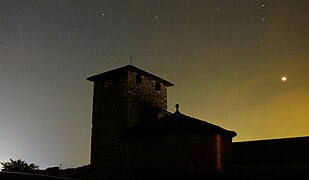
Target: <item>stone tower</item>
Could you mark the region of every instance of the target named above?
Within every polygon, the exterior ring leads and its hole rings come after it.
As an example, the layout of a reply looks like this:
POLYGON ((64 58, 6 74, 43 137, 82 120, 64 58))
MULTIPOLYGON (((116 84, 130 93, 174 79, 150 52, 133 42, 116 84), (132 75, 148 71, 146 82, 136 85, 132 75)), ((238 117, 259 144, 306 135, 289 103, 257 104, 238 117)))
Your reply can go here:
POLYGON ((166 113, 167 113, 167 87, 173 86, 173 84, 160 78, 131 65, 128 65, 123 67, 116 69, 87 78, 89 81, 94 82, 93 95, 92 129, 91 150, 91 165, 103 173, 105 177, 110 177, 114 174, 123 174, 128 170, 127 159, 127 145, 123 139, 123 129, 137 125, 143 121, 150 121, 156 119, 166 113))

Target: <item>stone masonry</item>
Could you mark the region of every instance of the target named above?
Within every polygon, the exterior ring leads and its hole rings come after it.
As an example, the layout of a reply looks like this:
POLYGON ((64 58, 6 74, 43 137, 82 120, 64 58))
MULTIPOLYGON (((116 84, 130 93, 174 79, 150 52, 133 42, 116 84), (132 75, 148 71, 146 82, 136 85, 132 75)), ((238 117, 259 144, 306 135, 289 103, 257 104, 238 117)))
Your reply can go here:
POLYGON ((163 113, 159 111, 166 111, 167 107, 167 87, 173 85, 173 84, 160 78, 150 74, 133 66, 128 65, 124 67, 104 73, 89 77, 88 80, 94 82, 93 105, 91 152, 91 165, 99 170, 107 177, 113 176, 115 174, 123 174, 127 172, 128 154, 128 145, 123 139, 122 131, 126 128, 136 125, 142 121, 147 120, 145 116, 156 118, 163 113))

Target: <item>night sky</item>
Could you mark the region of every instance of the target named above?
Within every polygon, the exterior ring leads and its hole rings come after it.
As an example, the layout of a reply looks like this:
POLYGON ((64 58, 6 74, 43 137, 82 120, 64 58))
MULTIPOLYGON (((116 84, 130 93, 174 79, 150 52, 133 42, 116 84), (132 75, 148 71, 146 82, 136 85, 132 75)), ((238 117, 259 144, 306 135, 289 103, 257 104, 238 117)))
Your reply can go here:
POLYGON ((176 103, 180 103, 180 111, 187 115, 207 121, 238 133, 235 141, 304 136, 309 135, 309 32, 309 0, 275 0, 271 1, 235 0, 178 0, 152 1, 144 0, 116 1, 70 0, 65 1, 55 0, 0 0, 0 150, 0 161, 21 158, 30 163, 37 163, 42 170, 49 166, 75 167, 89 164, 90 152, 92 97, 92 83, 85 79, 89 76, 130 64, 130 56, 134 56, 133 65, 176 84, 168 90, 168 110, 174 112, 176 103))

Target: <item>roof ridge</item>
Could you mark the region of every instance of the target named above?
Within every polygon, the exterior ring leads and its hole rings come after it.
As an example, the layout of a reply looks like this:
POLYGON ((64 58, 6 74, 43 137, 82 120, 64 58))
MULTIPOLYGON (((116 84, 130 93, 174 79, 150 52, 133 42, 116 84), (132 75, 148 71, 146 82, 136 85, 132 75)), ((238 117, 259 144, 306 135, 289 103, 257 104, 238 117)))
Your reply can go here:
POLYGON ((118 68, 106 71, 105 72, 94 75, 87 78, 87 80, 94 82, 96 80, 100 78, 109 77, 112 75, 116 74, 120 72, 124 72, 126 70, 131 70, 144 75, 145 76, 149 76, 154 79, 161 82, 162 83, 168 86, 173 86, 174 84, 155 75, 143 70, 132 65, 127 65, 118 68))

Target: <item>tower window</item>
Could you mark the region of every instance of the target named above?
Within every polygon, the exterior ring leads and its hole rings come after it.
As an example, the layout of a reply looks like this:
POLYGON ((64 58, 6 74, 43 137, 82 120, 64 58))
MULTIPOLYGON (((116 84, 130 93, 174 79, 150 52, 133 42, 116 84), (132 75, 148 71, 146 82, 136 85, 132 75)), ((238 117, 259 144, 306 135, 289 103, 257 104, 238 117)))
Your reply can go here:
POLYGON ((136 83, 138 84, 142 84, 142 76, 139 74, 137 74, 136 77, 136 83))
POLYGON ((155 85, 155 90, 161 91, 159 90, 161 90, 161 86, 160 82, 156 82, 155 85))

